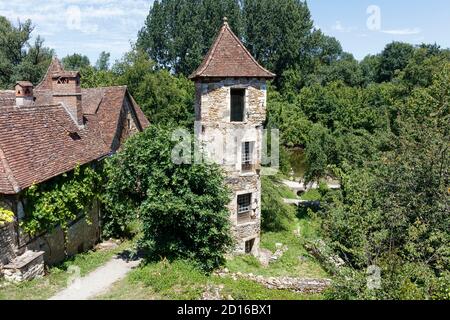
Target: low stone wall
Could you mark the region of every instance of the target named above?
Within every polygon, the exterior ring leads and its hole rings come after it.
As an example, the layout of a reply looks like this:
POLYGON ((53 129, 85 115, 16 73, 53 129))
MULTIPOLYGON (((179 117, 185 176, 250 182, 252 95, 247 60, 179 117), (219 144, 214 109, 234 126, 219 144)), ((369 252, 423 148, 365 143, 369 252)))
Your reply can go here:
POLYGON ((3 271, 5 279, 9 281, 16 282, 20 282, 34 279, 35 278, 44 276, 44 252, 38 252, 28 251, 21 256, 17 258, 11 263, 5 266, 3 271))
POLYGON ((235 273, 230 273, 225 270, 223 270, 216 273, 219 277, 230 277, 235 280, 240 279, 238 278, 256 282, 270 289, 283 290, 288 290, 299 293, 320 293, 327 289, 331 284, 331 279, 308 279, 304 278, 282 277, 265 277, 251 274, 235 273))
POLYGON ((16 257, 17 243, 15 228, 13 223, 8 223, 0 227, 0 270, 3 265, 7 264, 16 257))

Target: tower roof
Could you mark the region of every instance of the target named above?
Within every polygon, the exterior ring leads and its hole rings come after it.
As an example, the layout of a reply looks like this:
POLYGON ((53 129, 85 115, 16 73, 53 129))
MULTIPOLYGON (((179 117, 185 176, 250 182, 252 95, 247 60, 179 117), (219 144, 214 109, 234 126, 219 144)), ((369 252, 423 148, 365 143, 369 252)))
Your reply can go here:
POLYGON ((210 78, 226 78, 230 77, 239 78, 266 78, 270 79, 275 77, 275 75, 260 65, 245 47, 236 35, 232 31, 225 17, 224 23, 212 46, 199 67, 194 73, 190 75, 189 79, 210 78))

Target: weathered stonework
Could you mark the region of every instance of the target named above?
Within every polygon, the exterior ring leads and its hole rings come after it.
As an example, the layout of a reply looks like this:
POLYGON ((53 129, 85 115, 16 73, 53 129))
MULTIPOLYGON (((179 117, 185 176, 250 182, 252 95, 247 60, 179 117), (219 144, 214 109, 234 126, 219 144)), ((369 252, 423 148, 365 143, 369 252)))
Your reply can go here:
POLYGON ((0 271, 3 265, 7 264, 10 261, 16 257, 15 252, 17 249, 17 241, 15 235, 15 229, 13 223, 8 223, 0 227, 0 271))
POLYGON ((260 169, 262 153, 263 126, 266 116, 266 83, 264 79, 238 78, 240 79, 224 79, 212 82, 208 81, 196 82, 196 134, 208 158, 222 165, 227 175, 227 184, 233 192, 233 196, 228 207, 233 228, 232 228, 236 243, 235 253, 246 253, 246 241, 253 241, 251 253, 257 255, 259 249, 261 217, 261 192, 260 169), (231 108, 231 89, 245 89, 244 108, 244 122, 231 122, 230 118, 231 108), (238 195, 251 194, 251 209, 250 220, 242 223, 238 223, 238 195), (253 143, 252 158, 253 166, 250 171, 242 171, 242 145, 245 141, 253 143))
POLYGON ((3 273, 6 280, 16 282, 20 282, 44 276, 44 252, 27 251, 27 252, 13 260, 12 262, 4 267, 3 273))
POLYGON ((98 203, 94 204, 89 213, 89 224, 84 217, 82 217, 71 224, 67 233, 67 255, 66 254, 64 243, 64 234, 60 227, 56 228, 51 232, 44 234, 33 239, 29 239, 26 237, 21 237, 21 247, 28 250, 39 251, 45 252, 44 257, 45 263, 49 265, 57 264, 65 259, 68 256, 72 256, 76 254, 81 253, 94 247, 100 238, 99 215, 98 203))

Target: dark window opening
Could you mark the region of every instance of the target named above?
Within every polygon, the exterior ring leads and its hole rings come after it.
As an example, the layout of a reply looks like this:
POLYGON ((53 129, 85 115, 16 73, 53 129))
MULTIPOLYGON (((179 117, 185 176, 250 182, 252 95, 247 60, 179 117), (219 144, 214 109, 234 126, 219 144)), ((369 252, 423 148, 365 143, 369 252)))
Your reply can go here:
POLYGON ((253 171, 254 169, 253 152, 254 146, 254 142, 244 142, 242 145, 242 171, 245 172, 253 171))
POLYGON ((69 135, 72 139, 72 140, 76 141, 77 140, 81 140, 81 139, 80 135, 76 132, 70 132, 69 135))
POLYGON ((237 220, 238 224, 246 223, 251 221, 251 202, 252 194, 250 193, 248 194, 238 195, 237 200, 237 220))
POLYGON ((245 98, 245 89, 231 89, 231 122, 243 122, 244 120, 245 98))
POLYGON ((57 80, 57 84, 67 84, 69 83, 69 79, 67 78, 60 78, 57 80))
POLYGON ((255 239, 252 239, 245 242, 245 253, 249 254, 250 253, 252 252, 255 241, 255 239))

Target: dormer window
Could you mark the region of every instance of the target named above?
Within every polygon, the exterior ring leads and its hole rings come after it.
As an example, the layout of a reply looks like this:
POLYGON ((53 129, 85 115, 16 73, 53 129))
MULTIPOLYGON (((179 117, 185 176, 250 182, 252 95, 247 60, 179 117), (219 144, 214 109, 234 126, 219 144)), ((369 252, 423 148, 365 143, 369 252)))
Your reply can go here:
POLYGON ((244 121, 245 99, 245 89, 231 89, 231 110, 230 115, 231 113, 230 121, 233 122, 242 122, 244 121))

